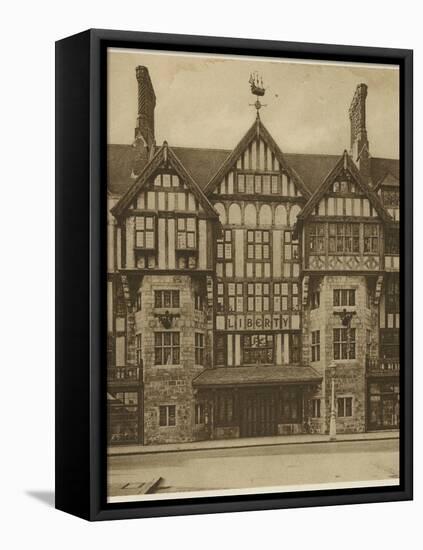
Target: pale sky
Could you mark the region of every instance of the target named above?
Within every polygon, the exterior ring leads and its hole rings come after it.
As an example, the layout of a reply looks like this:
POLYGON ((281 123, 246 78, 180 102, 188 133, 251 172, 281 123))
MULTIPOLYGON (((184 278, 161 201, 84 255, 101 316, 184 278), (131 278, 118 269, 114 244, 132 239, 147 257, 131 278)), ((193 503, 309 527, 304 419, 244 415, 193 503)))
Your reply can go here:
POLYGON ((368 85, 367 108, 367 126, 371 155, 375 157, 399 158, 399 71, 397 67, 367 65, 274 60, 270 61, 257 58, 160 53, 140 50, 112 50, 108 56, 108 99, 109 143, 132 144, 137 114, 137 84, 134 67, 141 65, 148 67, 157 98, 155 113, 156 141, 159 146, 166 139, 171 146, 202 147, 233 149, 255 119, 255 109, 250 106, 257 99, 250 92, 248 81, 251 72, 258 71, 263 78, 266 94, 261 100, 266 106, 260 110, 261 119, 271 133, 283 152, 341 154, 344 149, 349 149, 349 125, 348 110, 357 84, 363 82, 368 85))

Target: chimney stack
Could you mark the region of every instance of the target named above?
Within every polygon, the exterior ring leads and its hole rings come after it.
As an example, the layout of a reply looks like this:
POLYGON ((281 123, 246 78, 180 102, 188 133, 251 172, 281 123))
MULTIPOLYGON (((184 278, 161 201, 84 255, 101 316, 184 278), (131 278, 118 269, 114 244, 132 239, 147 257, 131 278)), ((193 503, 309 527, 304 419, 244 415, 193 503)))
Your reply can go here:
POLYGON ((370 183, 370 160, 369 145, 366 126, 366 107, 367 85, 362 83, 357 86, 349 111, 351 134, 351 155, 366 183, 370 183))
POLYGON ((144 163, 151 158, 154 153, 155 141, 155 136, 154 113, 156 102, 156 98, 150 76, 147 67, 141 66, 136 66, 136 76, 138 84, 138 108, 137 125, 135 129, 135 146, 139 148, 139 154, 140 160, 144 163))

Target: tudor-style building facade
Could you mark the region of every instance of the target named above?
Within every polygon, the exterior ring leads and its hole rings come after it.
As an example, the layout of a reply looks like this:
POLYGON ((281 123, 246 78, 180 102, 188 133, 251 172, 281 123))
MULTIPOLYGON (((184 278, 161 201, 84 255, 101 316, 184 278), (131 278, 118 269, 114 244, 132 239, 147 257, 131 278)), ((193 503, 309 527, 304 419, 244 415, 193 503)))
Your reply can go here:
POLYGON ((109 442, 154 444, 215 438, 328 432, 332 380, 335 385, 338 432, 347 432, 399 427, 399 249, 399 196, 398 161, 370 158, 365 121, 366 85, 358 85, 350 110, 351 137, 350 152, 344 151, 340 157, 323 155, 284 155, 258 116, 237 146, 231 151, 156 146, 154 139, 155 92, 146 67, 138 67, 138 117, 134 146, 109 145, 108 200, 108 384, 109 442))

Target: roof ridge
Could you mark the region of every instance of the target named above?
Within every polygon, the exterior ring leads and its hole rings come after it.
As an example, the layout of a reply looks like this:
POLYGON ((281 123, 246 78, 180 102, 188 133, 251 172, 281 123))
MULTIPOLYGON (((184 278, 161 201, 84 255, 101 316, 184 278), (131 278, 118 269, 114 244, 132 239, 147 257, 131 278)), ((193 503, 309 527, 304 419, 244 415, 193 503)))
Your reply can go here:
POLYGON ((203 151, 208 151, 212 150, 213 151, 217 151, 228 152, 228 153, 232 152, 232 149, 219 148, 209 147, 201 147, 181 146, 176 146, 170 145, 168 146, 173 148, 171 149, 187 149, 203 151))
MULTIPOLYGON (((174 149, 186 149, 202 151, 218 151, 231 153, 234 150, 231 148, 207 147, 199 147, 179 145, 168 145, 174 149)), ((319 157, 338 157, 339 155, 335 153, 318 153, 296 152, 292 152, 284 151, 284 155, 296 156, 319 157)), ((399 162, 399 158, 379 156, 373 156, 369 157, 374 160, 385 160, 390 161, 399 162)), ((130 143, 109 143, 106 145, 111 146, 128 147, 132 148, 134 144, 130 143)))

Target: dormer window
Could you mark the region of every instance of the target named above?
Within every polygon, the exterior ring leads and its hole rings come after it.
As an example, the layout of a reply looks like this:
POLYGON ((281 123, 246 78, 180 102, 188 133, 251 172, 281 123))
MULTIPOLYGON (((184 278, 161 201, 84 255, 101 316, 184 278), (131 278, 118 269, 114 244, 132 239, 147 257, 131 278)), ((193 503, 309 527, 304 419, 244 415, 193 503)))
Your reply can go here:
POLYGON ((137 216, 135 224, 135 244, 136 248, 147 249, 155 249, 155 221, 153 216, 137 216))
POLYGON ((196 248, 196 222, 195 218, 179 218, 177 228, 177 246, 178 250, 191 250, 196 248))

